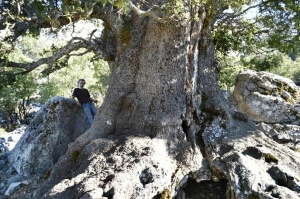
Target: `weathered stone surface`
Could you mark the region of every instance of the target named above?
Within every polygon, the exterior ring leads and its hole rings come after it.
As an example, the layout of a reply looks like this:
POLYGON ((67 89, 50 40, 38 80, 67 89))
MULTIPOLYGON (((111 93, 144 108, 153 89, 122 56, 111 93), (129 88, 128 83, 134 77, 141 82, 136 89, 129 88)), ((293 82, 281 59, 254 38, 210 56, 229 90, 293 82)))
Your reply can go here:
MULTIPOLYGON (((199 152, 195 152, 194 156, 187 151, 184 156, 187 162, 194 158, 191 162, 188 169, 187 165, 182 165, 177 169, 176 160, 171 157, 167 142, 163 139, 157 139, 133 137, 129 137, 117 138, 112 137, 109 139, 96 139, 91 143, 80 153, 75 162, 71 163, 67 158, 56 164, 52 171, 60 175, 69 175, 61 166, 66 164, 71 171, 79 166, 79 170, 74 173, 72 178, 62 180, 48 191, 44 198, 63 198, 68 195, 71 198, 76 198, 83 197, 80 192, 86 193, 96 189, 103 188, 103 197, 114 198, 152 198, 166 189, 175 190, 170 192, 172 195, 176 194, 175 188, 179 188, 181 180, 185 179, 183 174, 187 174, 189 170, 197 171, 204 162, 199 152), (67 187, 75 187, 81 191, 76 193, 67 187)), ((54 179, 50 176, 48 182, 52 183, 54 179)), ((207 162, 204 168, 208 169, 207 162)), ((198 178, 202 178, 200 173, 198 178)))
POLYGON ((276 195, 282 198, 287 198, 296 199, 300 197, 300 192, 293 187, 298 187, 297 177, 300 173, 298 166, 300 163, 300 153, 274 141, 261 132, 249 131, 248 134, 240 134, 240 132, 227 132, 223 130, 223 135, 217 137, 213 136, 218 132, 217 123, 214 126, 214 131, 207 129, 204 133, 205 142, 210 144, 207 149, 209 162, 215 172, 224 174, 230 183, 232 192, 231 197, 239 199, 242 198, 272 198, 276 195), (284 177, 285 176, 292 181, 287 180, 283 181, 284 177), (273 168, 279 168, 277 170, 273 168))
POLYGON ((14 166, 18 173, 29 177, 32 174, 43 176, 60 157, 62 155, 66 152, 68 144, 73 141, 88 128, 85 115, 80 107, 79 108, 72 99, 60 97, 54 97, 47 102, 38 112, 33 120, 27 128, 24 134, 10 154, 9 159, 10 163, 14 166))
POLYGON ((300 118, 299 105, 299 87, 296 86, 292 80, 273 74, 265 72, 257 72, 250 70, 241 71, 237 77, 235 88, 232 97, 238 111, 244 113, 248 116, 250 120, 258 122, 275 123, 292 123, 300 118))
POLYGON ((261 122, 257 124, 257 127, 262 131, 269 137, 275 141, 293 150, 300 152, 299 143, 300 145, 300 126, 296 125, 288 124, 268 124, 261 122))
POLYGON ((106 199, 106 197, 102 197, 103 193, 103 189, 101 188, 97 188, 84 194, 80 199, 106 199))
MULTIPOLYGON (((44 151, 35 145, 35 149, 42 150, 35 156, 25 155, 21 161, 32 162, 32 167, 24 172, 23 167, 19 167, 19 172, 29 174, 33 173, 41 176, 37 179, 30 178, 29 184, 20 187, 9 197, 18 198, 25 195, 29 198, 48 199, 74 198, 87 199, 122 198, 136 198, 145 199, 160 198, 193 199, 198 197, 205 198, 261 198, 265 199, 282 198, 296 199, 300 197, 299 178, 300 174, 299 167, 300 163, 299 126, 294 124, 267 124, 262 122, 258 123, 259 132, 256 128, 255 124, 249 121, 248 115, 238 112, 232 112, 232 121, 238 121, 239 126, 226 122, 222 115, 216 116, 201 129, 201 138, 199 132, 193 148, 192 143, 187 141, 187 137, 182 128, 166 130, 169 134, 152 137, 127 134, 107 135, 102 137, 98 132, 93 134, 93 127, 74 141, 56 163, 54 161, 47 164, 33 164, 38 157, 47 161, 44 155, 44 151), (90 139, 93 137, 92 141, 79 150, 76 146, 77 142, 90 139), (49 169, 48 164, 54 164, 46 177, 40 175, 43 167, 49 169)), ((27 143, 25 138, 32 137, 40 138, 41 133, 37 133, 35 129, 46 132, 48 120, 40 118, 51 118, 52 126, 48 127, 55 133, 50 134, 48 142, 53 141, 51 149, 56 148, 57 135, 65 128, 65 123, 61 124, 61 118, 71 118, 67 109, 77 110, 72 101, 62 98, 53 98, 45 107, 35 118, 20 141, 24 145, 20 146, 17 154, 24 153, 27 149, 32 150, 32 143, 44 147, 38 139, 27 143)), ((12 162, 17 162, 19 166, 17 155, 12 162)), ((266 88, 272 88, 270 84, 266 83, 266 88)), ((67 135, 74 135, 69 131, 65 131, 67 135)), ((78 124, 75 120, 70 124, 78 124)), ((75 117, 79 113, 71 115, 75 117)))
MULTIPOLYGON (((226 118, 222 114, 211 117, 209 124, 203 126, 195 142, 195 149, 187 140, 187 136, 180 127, 175 131, 171 128, 165 131, 168 136, 159 134, 154 137, 144 136, 138 136, 130 134, 107 135, 102 137, 98 132, 93 133, 93 128, 77 138, 69 147, 65 154, 52 167, 48 177, 42 179, 34 186, 30 184, 14 193, 10 198, 17 198, 26 195, 30 198, 44 199, 78 198, 82 199, 93 198, 133 198, 142 199, 175 197, 177 199, 212 198, 221 199, 225 198, 236 199, 262 198, 266 199, 281 198, 296 199, 300 198, 299 181, 300 172, 299 167, 300 163, 299 142, 299 126, 290 124, 271 124, 259 123, 260 132, 246 115, 238 112, 232 112, 231 122, 226 122, 226 118), (83 148, 75 147, 82 142, 87 143, 83 148), (200 147, 204 148, 200 152, 200 147)), ((273 86, 266 84, 268 88, 273 86)))
POLYGON ((5 195, 9 196, 12 192, 13 193, 16 188, 22 184, 22 182, 14 182, 16 183, 11 183, 9 187, 5 193, 5 195))
MULTIPOLYGON (((88 145, 76 156, 63 156, 72 160, 59 161, 53 169, 54 176, 50 176, 46 183, 52 185, 44 198, 63 198, 67 196, 71 198, 130 198, 137 198, 144 199, 156 197, 158 198, 168 195, 183 199, 194 199, 197 195, 208 199, 212 193, 214 198, 225 198, 225 189, 228 197, 239 198, 253 197, 264 198, 286 198, 297 199, 299 195, 297 177, 300 173, 297 165, 300 159, 298 154, 272 141, 261 133, 245 135, 233 133, 236 137, 231 136, 213 125, 213 132, 205 130, 204 139, 208 138, 213 145, 207 146, 212 152, 208 152, 208 160, 212 170, 208 166, 205 159, 196 154, 193 160, 187 151, 184 155, 178 154, 177 159, 183 162, 184 157, 187 165, 178 165, 177 161, 170 156, 172 147, 169 147, 163 139, 158 139, 131 137, 126 137, 122 140, 112 137, 108 139, 96 139, 88 145), (189 179, 200 183, 199 187, 205 187, 206 193, 199 191, 191 194, 189 179), (212 181, 219 181, 221 176, 224 180, 222 184, 213 185, 212 181), (95 190, 101 190, 103 187, 103 195, 94 196, 95 190), (74 172, 71 178, 63 177, 70 175, 66 172, 74 172), (60 176, 61 181, 55 182, 55 176, 60 176), (186 176, 189 170, 195 171, 186 176), (227 192, 232 189, 232 194, 227 192), (219 174, 224 172, 225 176, 219 174), (293 161, 290 157, 296 158, 293 161), (229 136, 224 139, 224 135, 229 136), (204 182, 208 182, 207 187, 204 182)), ((40 190, 46 187, 41 186, 40 190)), ((219 124, 219 119, 215 125, 219 124)))

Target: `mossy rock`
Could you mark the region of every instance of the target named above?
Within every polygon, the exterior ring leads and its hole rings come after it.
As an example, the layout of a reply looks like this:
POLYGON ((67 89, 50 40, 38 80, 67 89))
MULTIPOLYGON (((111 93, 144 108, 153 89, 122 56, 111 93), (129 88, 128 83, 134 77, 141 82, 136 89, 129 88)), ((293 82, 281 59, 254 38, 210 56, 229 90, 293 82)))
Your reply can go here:
POLYGON ((122 45, 127 46, 129 43, 131 39, 131 35, 129 26, 124 25, 123 27, 122 25, 120 36, 120 41, 122 45))
POLYGON ((72 154, 72 162, 76 162, 77 159, 80 153, 79 151, 74 151, 72 154))
POLYGON ((178 188, 180 184, 180 180, 177 180, 176 182, 175 189, 177 189, 178 188))
POLYGON ((300 148, 294 148, 295 151, 300 152, 300 148))
POLYGON ((161 194, 161 195, 160 199, 172 199, 172 195, 170 190, 166 189, 165 188, 161 194))
POLYGON ((286 99, 286 103, 287 102, 291 104, 294 104, 294 100, 292 98, 290 99, 286 99))
POLYGON ((259 199, 259 197, 253 194, 252 194, 248 196, 247 199, 259 199))
POLYGON ((43 179, 46 180, 48 179, 51 173, 51 169, 47 171, 43 179))
POLYGON ((274 156, 273 155, 268 153, 269 154, 263 154, 262 157, 264 157, 266 162, 269 163, 273 162, 277 164, 278 163, 278 159, 274 156))

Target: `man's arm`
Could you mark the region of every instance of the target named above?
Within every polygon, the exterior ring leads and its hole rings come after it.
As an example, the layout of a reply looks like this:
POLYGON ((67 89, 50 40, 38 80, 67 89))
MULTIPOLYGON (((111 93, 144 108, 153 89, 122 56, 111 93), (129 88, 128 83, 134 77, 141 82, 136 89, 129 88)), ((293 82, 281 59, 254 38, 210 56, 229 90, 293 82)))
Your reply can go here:
POLYGON ((77 106, 81 106, 81 103, 75 99, 75 96, 72 96, 72 100, 73 98, 74 100, 77 104, 77 106))
POLYGON ((75 90, 77 89, 74 89, 74 90, 72 94, 72 98, 77 104, 77 106, 81 106, 80 102, 75 99, 76 95, 76 91, 75 90))
POLYGON ((92 102, 97 103, 98 101, 90 97, 90 94, 88 90, 87 90, 89 97, 89 98, 92 102))
POLYGON ((94 99, 90 98, 91 101, 95 103, 99 102, 98 101, 94 99))

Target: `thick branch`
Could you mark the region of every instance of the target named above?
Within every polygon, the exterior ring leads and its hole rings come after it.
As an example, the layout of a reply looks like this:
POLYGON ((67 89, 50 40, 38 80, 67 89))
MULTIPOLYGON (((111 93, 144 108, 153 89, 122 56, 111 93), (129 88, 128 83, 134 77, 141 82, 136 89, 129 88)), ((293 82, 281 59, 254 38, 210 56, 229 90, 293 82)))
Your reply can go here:
POLYGON ((13 75, 18 75, 28 73, 35 69, 44 64, 48 64, 48 68, 44 70, 44 72, 51 71, 52 67, 54 64, 56 62, 60 59, 65 56, 78 56, 79 54, 72 54, 73 51, 76 51, 82 48, 88 49, 83 53, 81 53, 81 55, 88 52, 92 51, 96 54, 99 59, 106 59, 110 58, 111 60, 114 55, 106 53, 106 51, 101 49, 105 49, 104 44, 104 43, 101 39, 93 40, 91 38, 88 40, 79 37, 75 37, 69 41, 65 46, 59 49, 51 56, 39 59, 39 60, 29 63, 25 63, 7 62, 4 59, 0 59, 0 63, 4 64, 6 68, 7 67, 23 69, 23 71, 21 72, 16 73, 13 75))
POLYGON ((117 10, 114 6, 109 3, 107 3, 104 5, 100 3, 97 1, 91 1, 83 0, 82 3, 89 7, 90 10, 87 15, 91 18, 95 18, 100 19, 106 23, 115 33, 121 26, 123 22, 122 15, 122 13, 117 10))
POLYGON ((134 5, 131 1, 129 1, 128 5, 137 15, 145 17, 150 17, 160 22, 164 22, 164 19, 159 17, 156 14, 155 15, 153 11, 154 7, 146 11, 141 10, 134 5))

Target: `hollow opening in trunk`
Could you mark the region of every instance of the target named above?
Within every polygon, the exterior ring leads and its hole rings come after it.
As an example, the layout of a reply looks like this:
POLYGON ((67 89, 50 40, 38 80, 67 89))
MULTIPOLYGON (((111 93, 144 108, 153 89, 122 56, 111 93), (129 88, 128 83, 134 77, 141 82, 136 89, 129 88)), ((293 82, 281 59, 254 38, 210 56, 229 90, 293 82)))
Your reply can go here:
POLYGON ((217 182, 211 181, 202 181, 198 183, 193 179, 189 179, 186 185, 183 189, 183 191, 185 195, 185 199, 222 199, 226 198, 228 186, 228 181, 226 180, 221 180, 217 182))

